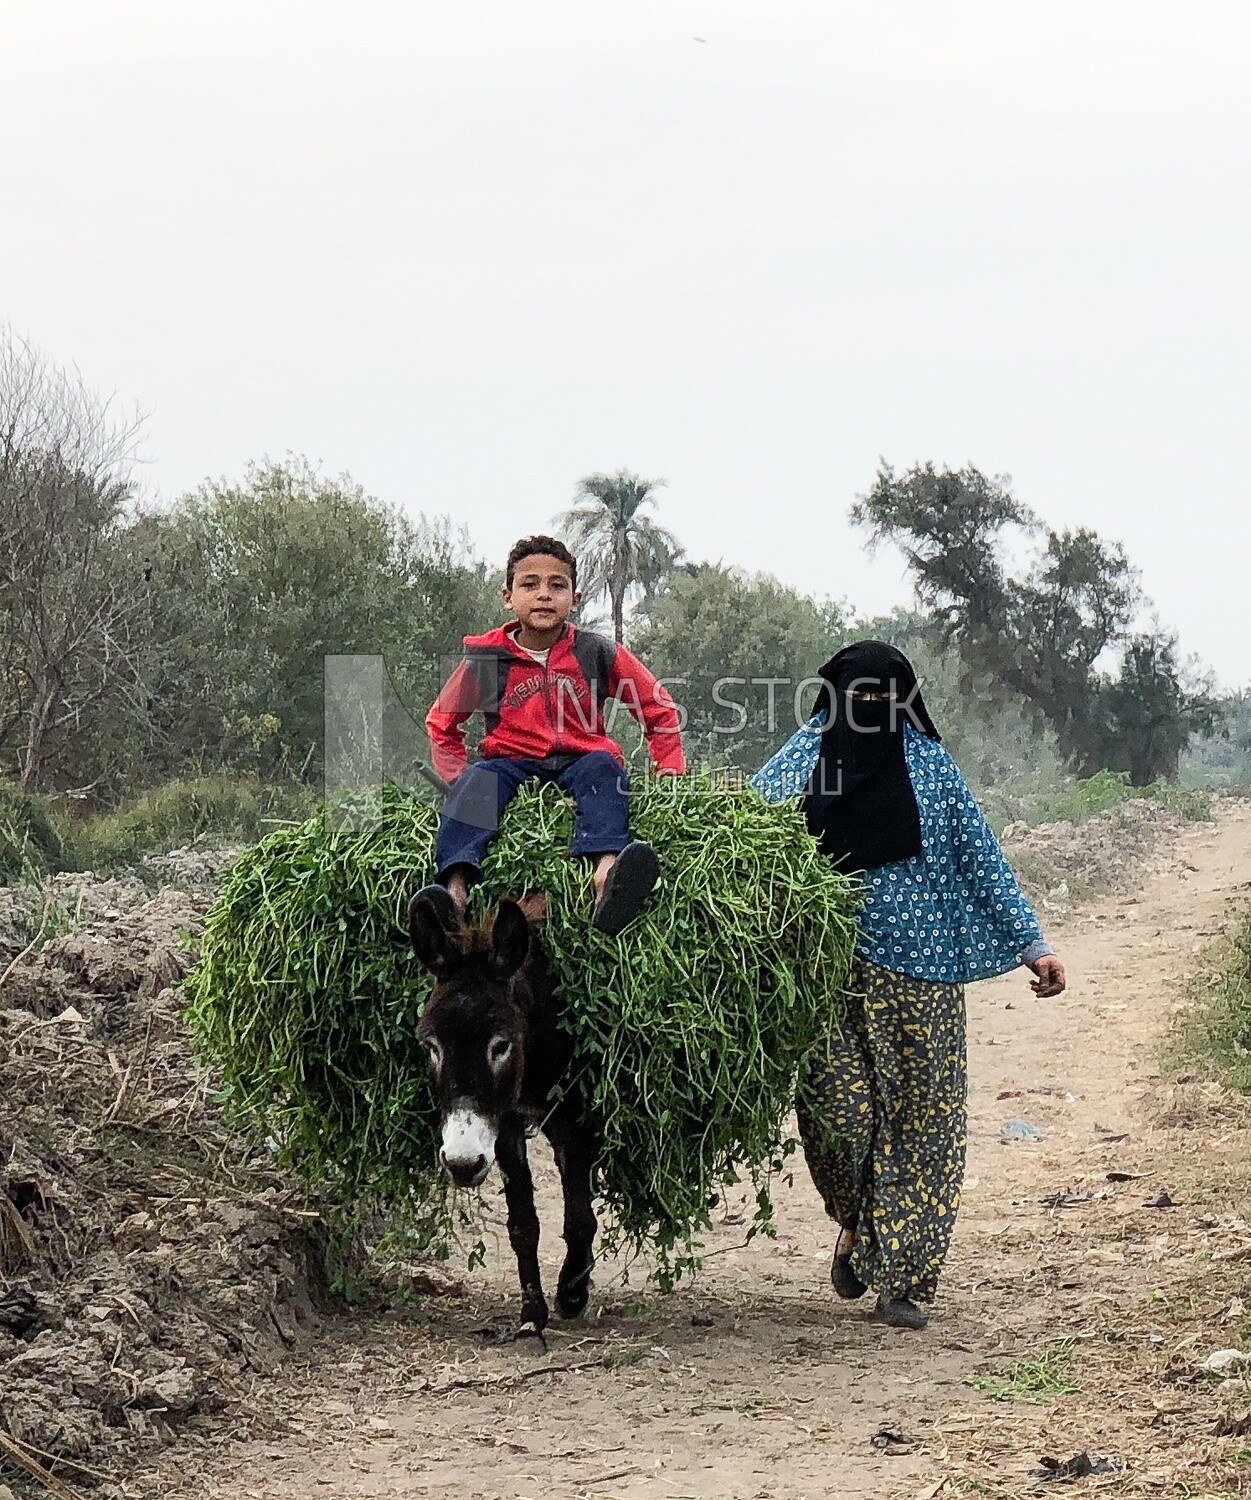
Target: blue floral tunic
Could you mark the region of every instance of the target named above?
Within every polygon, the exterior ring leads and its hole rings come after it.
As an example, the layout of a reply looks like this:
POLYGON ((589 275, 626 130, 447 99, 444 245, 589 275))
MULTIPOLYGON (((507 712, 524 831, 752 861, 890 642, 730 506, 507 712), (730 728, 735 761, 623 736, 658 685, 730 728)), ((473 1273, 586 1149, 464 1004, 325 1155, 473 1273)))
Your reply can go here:
MULTIPOLYGON (((858 956, 882 968, 929 982, 961 984, 1005 973, 1052 951, 1043 939, 1040 924, 960 770, 945 747, 905 723, 905 755, 921 819, 922 852, 912 858, 879 866, 865 873, 866 896, 859 920, 858 956)), ((771 802, 802 795, 818 760, 824 720, 818 715, 802 727, 753 777, 750 784, 771 802)))

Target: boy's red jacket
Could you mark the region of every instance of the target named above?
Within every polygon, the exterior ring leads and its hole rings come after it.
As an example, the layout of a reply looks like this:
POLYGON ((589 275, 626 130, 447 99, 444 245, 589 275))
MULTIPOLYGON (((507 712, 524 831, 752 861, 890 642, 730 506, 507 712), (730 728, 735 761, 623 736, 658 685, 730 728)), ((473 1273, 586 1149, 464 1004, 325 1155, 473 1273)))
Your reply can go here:
POLYGON ((482 711, 487 731, 480 748, 482 758, 541 759, 553 755, 608 751, 621 763, 622 750, 603 730, 603 704, 617 697, 642 726, 656 769, 681 773, 685 768, 677 708, 664 686, 624 647, 597 634, 568 625, 549 651, 546 668, 515 644, 516 623, 464 639, 465 656, 441 691, 426 720, 436 772, 452 782, 466 766, 465 723, 475 712, 482 711))

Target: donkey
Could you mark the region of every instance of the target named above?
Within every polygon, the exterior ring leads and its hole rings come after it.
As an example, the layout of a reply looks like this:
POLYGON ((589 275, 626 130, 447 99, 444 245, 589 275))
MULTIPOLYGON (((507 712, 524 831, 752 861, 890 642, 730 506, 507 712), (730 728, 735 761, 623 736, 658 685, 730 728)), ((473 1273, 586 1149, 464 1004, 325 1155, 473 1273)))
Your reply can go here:
POLYGON ((416 956, 436 980, 417 1030, 427 1049, 442 1116, 442 1164, 458 1187, 478 1187, 498 1159, 504 1180, 510 1241, 517 1258, 522 1300, 519 1335, 542 1335, 550 1316, 541 1283, 538 1255, 540 1231, 526 1149, 527 1131, 539 1127, 551 1143, 563 1187, 566 1254, 557 1287, 557 1306, 567 1319, 581 1315, 588 1301, 597 1223, 592 1203, 592 1169, 600 1148, 596 1136, 582 1124, 570 1099, 552 1099, 574 1053, 572 1040, 557 1024, 560 1006, 551 972, 520 905, 505 899, 490 924, 466 928, 441 905, 420 891, 409 906, 410 935, 416 956))

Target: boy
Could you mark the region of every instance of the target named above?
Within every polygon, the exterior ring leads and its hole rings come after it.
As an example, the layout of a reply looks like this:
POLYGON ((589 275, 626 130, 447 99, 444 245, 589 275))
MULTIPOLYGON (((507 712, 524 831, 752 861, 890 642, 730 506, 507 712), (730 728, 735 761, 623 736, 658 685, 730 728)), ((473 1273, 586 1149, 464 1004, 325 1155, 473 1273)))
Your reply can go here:
POLYGON ((567 623, 580 601, 576 559, 562 542, 545 534, 520 539, 508 555, 503 601, 514 621, 481 636, 464 638, 465 656, 425 719, 437 772, 453 785, 443 807, 438 834, 436 887, 427 889, 447 916, 459 920, 503 811, 526 780, 555 781, 577 804, 572 854, 593 858, 596 904, 593 926, 609 934, 619 933, 637 914, 656 883, 660 865, 650 845, 629 838, 628 790, 621 749, 603 732, 602 700, 620 696, 642 726, 657 773, 679 775, 685 770, 677 709, 664 687, 621 645, 567 623), (478 762, 467 765, 464 724, 476 710, 483 713, 487 729, 478 762))

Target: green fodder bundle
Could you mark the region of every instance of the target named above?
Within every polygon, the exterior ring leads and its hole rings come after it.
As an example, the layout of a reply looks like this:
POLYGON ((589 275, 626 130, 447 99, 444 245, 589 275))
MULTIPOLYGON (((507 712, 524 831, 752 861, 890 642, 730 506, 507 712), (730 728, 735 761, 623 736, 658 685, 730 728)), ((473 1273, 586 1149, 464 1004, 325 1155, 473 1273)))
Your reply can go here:
MULTIPOLYGON (((854 936, 855 888, 819 855, 797 811, 699 778, 654 784, 632 800, 632 832, 657 847, 662 879, 643 915, 618 939, 594 931, 589 864, 567 857, 573 830, 573 805, 553 787, 526 787, 506 813, 474 899, 479 911, 532 890, 548 893, 548 915, 540 930, 578 1047, 565 1088, 576 1092, 588 1121, 602 1133, 601 1192, 611 1210, 607 1243, 657 1252, 662 1279, 690 1267, 692 1237, 707 1220, 718 1187, 746 1169, 758 1189, 758 1223, 769 1224, 768 1177, 786 1151, 785 1125, 801 1060, 834 1023, 854 936)), ((206 923, 200 961, 188 982, 193 1026, 238 1109, 279 1142, 292 1162, 341 1202, 384 1201, 433 1234, 452 1230, 452 1203, 437 1165, 438 1119, 417 1024, 430 984, 407 945, 407 907, 411 894, 431 873, 437 812, 428 804, 390 787, 356 813, 352 829, 331 830, 323 817, 269 836, 239 859, 206 923)))

